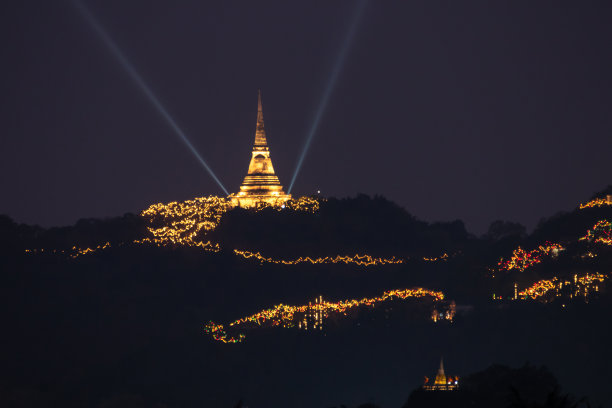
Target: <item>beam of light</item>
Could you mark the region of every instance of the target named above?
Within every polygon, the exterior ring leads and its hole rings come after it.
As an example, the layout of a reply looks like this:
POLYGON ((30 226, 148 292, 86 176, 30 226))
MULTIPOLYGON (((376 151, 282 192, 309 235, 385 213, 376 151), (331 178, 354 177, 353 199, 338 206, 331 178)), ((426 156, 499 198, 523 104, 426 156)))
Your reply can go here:
POLYGON ((334 89, 338 76, 341 71, 352 42, 353 38, 362 16, 367 0, 361 0, 357 5, 354 11, 352 19, 341 49, 337 56, 325 90, 322 96, 317 110, 308 133, 307 138, 299 158, 295 169, 287 192, 290 193, 300 170, 313 138, 317 130, 330 97, 334 89))
POLYGON ((96 20, 94 16, 88 8, 78 0, 73 0, 73 4, 87 21, 120 64, 138 86, 176 134, 177 134, 187 147, 207 171, 226 195, 230 194, 212 170, 198 152, 185 134, 142 78, 100 23, 96 20))

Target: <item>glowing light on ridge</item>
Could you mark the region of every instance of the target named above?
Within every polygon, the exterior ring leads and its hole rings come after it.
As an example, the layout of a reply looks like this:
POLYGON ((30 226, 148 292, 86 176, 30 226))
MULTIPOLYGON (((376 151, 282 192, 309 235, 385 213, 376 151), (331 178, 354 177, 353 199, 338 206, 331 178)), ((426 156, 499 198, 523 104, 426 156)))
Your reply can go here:
POLYGON ((74 0, 73 3, 78 10, 91 26, 131 78, 138 86, 161 115, 202 165, 226 195, 230 194, 206 162, 197 151, 185 134, 142 78, 99 22, 95 18, 89 9, 78 0, 74 0))
POLYGON ((321 99, 302 151, 299 158, 290 183, 287 193, 290 194, 298 174, 300 170, 313 138, 317 130, 328 102, 330 96, 334 88, 339 74, 342 68, 360 19, 366 4, 366 0, 361 0, 356 7, 354 14, 342 47, 337 57, 326 87, 321 99))
POLYGON ((371 298, 352 299, 335 302, 325 301, 320 297, 318 302, 295 306, 279 304, 271 308, 265 309, 255 314, 241 318, 225 325, 210 321, 204 327, 204 333, 210 335, 214 340, 226 343, 239 343, 244 341, 246 336, 242 333, 232 335, 228 333, 229 328, 233 331, 258 327, 282 327, 286 328, 299 327, 300 320, 305 317, 304 314, 312 310, 320 317, 317 327, 322 328, 321 323, 333 314, 346 316, 349 310, 362 306, 375 307, 379 304, 393 300, 406 300, 410 298, 430 298, 435 302, 444 300, 445 296, 443 292, 418 287, 410 289, 398 289, 386 291, 380 296, 371 298))

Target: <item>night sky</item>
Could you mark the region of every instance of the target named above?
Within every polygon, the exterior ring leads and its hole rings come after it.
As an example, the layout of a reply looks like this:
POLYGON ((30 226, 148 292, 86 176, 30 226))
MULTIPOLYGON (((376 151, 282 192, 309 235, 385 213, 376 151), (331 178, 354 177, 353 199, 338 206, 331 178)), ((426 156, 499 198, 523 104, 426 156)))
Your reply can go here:
MULTIPOLYGON (((345 197, 359 193, 382 194, 426 221, 463 219, 470 231, 480 234, 495 219, 518 221, 533 229, 541 217, 572 208, 612 182, 612 55, 612 8, 609 2, 503 2, 433 1, 390 3, 368 2, 320 125, 291 193, 345 197)), ((46 226, 73 224, 78 218, 115 216, 139 210, 151 204, 223 193, 167 124, 70 1, 14 1, 0 4, 1 75, 0 210, 18 221, 46 226)), ((254 137, 258 88, 262 89, 265 124, 275 170, 286 189, 358 3, 346 1, 265 2, 139 1, 83 0, 150 86, 230 192, 236 192, 247 169, 254 137)))

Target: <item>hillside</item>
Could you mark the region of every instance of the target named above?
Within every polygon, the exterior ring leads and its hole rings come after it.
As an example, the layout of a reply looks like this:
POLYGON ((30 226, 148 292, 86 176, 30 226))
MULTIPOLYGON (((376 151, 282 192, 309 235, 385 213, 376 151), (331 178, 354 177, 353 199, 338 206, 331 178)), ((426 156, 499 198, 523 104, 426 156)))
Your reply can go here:
MULTIPOLYGON (((520 226, 498 222, 482 237, 471 236, 460 221, 433 224, 421 221, 382 197, 316 200, 308 198, 289 204, 288 208, 251 211, 223 207, 223 199, 208 197, 180 203, 156 204, 141 213, 103 220, 81 220, 71 227, 45 229, 17 224, 7 217, 0 217, 2 287, 1 294, 6 347, 1 354, 0 398, 18 401, 14 406, 233 406, 242 395, 250 402, 269 401, 276 384, 284 389, 273 399, 281 407, 300 383, 313 385, 313 378, 339 382, 337 400, 350 405, 373 399, 347 393, 356 384, 372 393, 385 389, 384 406, 399 406, 443 353, 461 374, 495 363, 532 361, 552 367, 563 382, 573 384, 572 393, 594 395, 599 402, 612 400, 601 382, 610 354, 604 344, 609 335, 609 306, 612 298, 606 288, 612 264, 609 222, 612 210, 600 194, 573 211, 546 219, 528 236, 520 226), (593 371, 583 376, 584 355, 576 351, 559 360, 547 350, 551 342, 602 350, 600 359, 588 361, 593 371), (295 379, 282 377, 282 366, 290 358, 302 370, 295 379), (378 372, 376 380, 356 374, 364 369, 378 372), (239 339, 240 344, 225 344, 214 339, 239 339), (201 394, 202 383, 219 392, 201 394), (327 361, 332 364, 325 374, 318 371, 327 361), (302 324, 318 330, 306 332, 302 324)), ((315 392, 289 404, 298 407, 332 405, 333 401, 315 392)))

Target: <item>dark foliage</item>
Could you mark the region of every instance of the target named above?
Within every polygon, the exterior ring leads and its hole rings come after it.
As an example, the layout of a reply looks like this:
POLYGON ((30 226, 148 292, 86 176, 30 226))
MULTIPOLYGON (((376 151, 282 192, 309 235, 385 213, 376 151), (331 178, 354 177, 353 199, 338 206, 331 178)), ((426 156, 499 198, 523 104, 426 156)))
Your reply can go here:
POLYGON ((585 398, 577 402, 569 394, 561 395, 557 381, 546 367, 537 367, 526 364, 522 367, 515 369, 499 365, 494 365, 481 372, 476 373, 466 377, 462 380, 460 389, 456 391, 426 391, 420 388, 412 392, 403 408, 443 408, 447 407, 466 408, 542 408, 546 407, 555 408, 586 407, 585 398))
POLYGON ((492 222, 488 229, 488 230, 484 237, 486 239, 497 241, 504 239, 512 238, 516 238, 521 239, 526 237, 527 235, 525 226, 519 223, 507 221, 499 220, 492 222))
POLYGON ((247 211, 239 208, 228 212, 223 218, 219 226, 210 236, 215 242, 219 242, 223 247, 246 249, 261 252, 270 256, 295 256, 310 255, 321 256, 343 254, 368 253, 378 255, 409 255, 418 254, 430 256, 437 256, 444 252, 456 250, 464 247, 470 238, 462 221, 429 224, 418 220, 402 208, 380 196, 371 197, 359 194, 356 198, 344 199, 331 198, 321 204, 320 211, 314 214, 268 209, 258 212, 247 211))
POLYGON ((611 195, 612 193, 612 185, 609 185, 604 189, 598 192, 594 193, 590 199, 592 200, 598 198, 604 198, 608 195, 611 195))
MULTIPOLYGON (((125 242, 144 237, 147 229, 140 217, 130 214, 106 220, 81 220, 71 227, 46 229, 14 223, 9 217, 0 216, 0 312, 3 346, 0 350, 0 405, 22 407, 161 407, 232 406, 240 395, 249 401, 277 401, 269 406, 304 406, 310 395, 321 389, 359 389, 374 383, 383 388, 412 368, 408 352, 417 360, 423 355, 450 349, 457 355, 481 356, 488 361, 507 360, 507 355, 522 357, 534 351, 554 361, 567 350, 599 350, 596 361, 609 359, 610 297, 606 296, 563 309, 555 305, 490 303, 491 290, 510 289, 512 282, 612 268, 612 251, 599 250, 597 259, 579 257, 590 248, 588 243, 574 241, 599 219, 609 217, 609 209, 587 209, 546 219, 530 237, 523 237, 520 226, 502 223, 488 237, 476 238, 468 235, 462 222, 425 223, 384 198, 361 196, 351 199, 329 199, 317 214, 264 211, 257 213, 235 210, 227 213, 213 238, 222 242, 222 252, 213 254, 194 248, 160 248, 127 244, 75 259, 54 255, 23 255, 24 248, 63 248, 125 242), (224 323, 279 303, 302 304, 320 295, 333 300, 379 295, 384 290, 414 286, 442 290, 457 303, 458 316, 452 325, 428 322, 429 305, 399 307, 348 315, 342 326, 332 321, 323 333, 302 333, 284 329, 249 331, 247 343, 227 347, 202 335, 202 325, 209 320, 224 323), (333 255, 366 252, 375 255, 413 256, 406 264, 369 268, 346 265, 305 265, 286 267, 243 260, 233 255, 231 248, 259 250, 271 256, 333 255), (510 273, 493 286, 488 268, 519 245, 539 245, 542 239, 567 240, 568 251, 523 273, 510 273), (447 262, 427 263, 419 257, 461 251, 447 262)), ((517 406, 572 406, 578 403, 557 392, 549 371, 529 366, 517 369, 495 366, 484 372, 463 379, 460 395, 493 407, 502 399, 517 406)), ((595 367, 590 378, 596 380, 607 377, 608 367, 595 367)), ((580 382, 584 360, 591 355, 581 353, 574 381, 580 382)), ((399 386, 389 387, 382 393, 400 389, 402 399, 407 393, 399 386)), ((376 393, 361 400, 382 401, 376 393)), ((417 402, 422 393, 417 391, 410 397, 417 402)), ((455 401, 446 406, 462 406, 455 401)))
POLYGON ((80 219, 72 226, 45 229, 37 226, 31 226, 16 223, 7 216, 0 214, 0 241, 3 245, 1 251, 22 253, 24 249, 42 248, 59 250, 72 248, 73 246, 84 247, 93 247, 106 242, 113 244, 128 243, 146 236, 146 225, 142 217, 127 212, 124 216, 104 219, 80 219))

